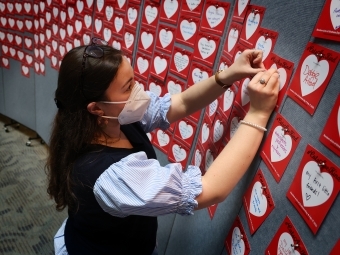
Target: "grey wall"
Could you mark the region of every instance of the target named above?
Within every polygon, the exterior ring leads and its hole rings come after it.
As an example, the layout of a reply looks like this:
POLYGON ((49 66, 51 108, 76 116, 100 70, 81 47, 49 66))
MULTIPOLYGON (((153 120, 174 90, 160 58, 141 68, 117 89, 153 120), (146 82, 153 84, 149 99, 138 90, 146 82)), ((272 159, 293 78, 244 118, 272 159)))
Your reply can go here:
MULTIPOLYGON (((307 144, 310 144, 339 166, 340 160, 337 156, 321 144, 318 139, 334 103, 340 91, 340 67, 338 66, 313 116, 311 116, 293 101, 286 97, 279 111, 297 130, 303 137, 280 182, 277 184, 263 161, 257 156, 248 172, 225 201, 218 205, 214 218, 210 219, 207 209, 196 211, 194 216, 186 217, 175 215, 170 215, 159 218, 159 225, 158 238, 160 254, 171 255, 212 255, 227 254, 224 244, 225 239, 235 218, 239 215, 242 223, 245 228, 250 245, 252 254, 263 254, 286 215, 292 220, 303 240, 310 254, 328 254, 340 236, 340 200, 336 199, 317 234, 312 233, 302 218, 286 197, 286 193, 294 177, 307 144), (275 209, 253 236, 250 235, 244 209, 242 205, 242 197, 258 168, 262 169, 271 191, 275 204, 275 209)), ((0 113, 9 117, 36 131, 48 143, 50 132, 50 126, 56 110, 53 100, 53 95, 57 82, 57 71, 50 67, 50 60, 46 59, 45 63, 46 71, 45 76, 35 74, 31 68, 31 78, 26 78, 21 75, 19 62, 15 60, 10 60, 10 70, 0 68, 0 113)), ((295 63, 296 68, 307 43, 311 41, 333 50, 340 52, 340 43, 310 37, 325 0, 286 1, 278 0, 252 0, 251 4, 267 7, 261 27, 277 31, 279 35, 274 51, 278 55, 295 63)), ((158 157, 163 165, 168 163, 167 155, 157 150, 158 157)), ((226 30, 229 26, 231 15, 236 1, 228 0, 231 5, 226 30)), ((217 63, 221 54, 219 52, 214 66, 216 71, 217 63)), ((225 32, 220 43, 224 44, 225 32)))

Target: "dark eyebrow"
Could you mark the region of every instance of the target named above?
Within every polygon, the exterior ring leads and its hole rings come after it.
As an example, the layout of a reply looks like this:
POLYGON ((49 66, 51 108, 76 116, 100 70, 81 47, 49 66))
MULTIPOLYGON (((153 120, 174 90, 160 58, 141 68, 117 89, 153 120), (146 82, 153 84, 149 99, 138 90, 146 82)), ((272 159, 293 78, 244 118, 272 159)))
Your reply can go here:
POLYGON ((123 88, 132 81, 133 78, 132 77, 123 85, 122 89, 123 88))

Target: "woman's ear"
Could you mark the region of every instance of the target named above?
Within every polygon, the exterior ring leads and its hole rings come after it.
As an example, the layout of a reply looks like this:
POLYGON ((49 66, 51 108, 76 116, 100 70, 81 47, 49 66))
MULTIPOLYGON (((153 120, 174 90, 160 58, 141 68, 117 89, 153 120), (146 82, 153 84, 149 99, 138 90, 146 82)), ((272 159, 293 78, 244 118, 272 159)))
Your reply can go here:
POLYGON ((90 113, 95 115, 100 116, 104 115, 104 111, 98 106, 96 102, 92 102, 87 105, 87 109, 90 113))

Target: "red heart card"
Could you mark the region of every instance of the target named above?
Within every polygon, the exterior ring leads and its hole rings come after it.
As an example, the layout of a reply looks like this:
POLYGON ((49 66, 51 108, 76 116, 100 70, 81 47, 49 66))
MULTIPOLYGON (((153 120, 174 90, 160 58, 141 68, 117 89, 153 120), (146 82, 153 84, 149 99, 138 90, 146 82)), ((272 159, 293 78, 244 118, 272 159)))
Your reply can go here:
POLYGON ((205 33, 199 32, 197 36, 197 42, 195 46, 193 57, 196 60, 201 62, 206 65, 212 68, 215 61, 220 41, 220 37, 216 36, 213 36, 208 33, 205 33))
POLYGON ((88 11, 92 13, 93 9, 94 5, 93 7, 94 3, 94 0, 86 0, 86 5, 84 7, 86 12, 87 11, 88 11))
POLYGON ((150 56, 152 55, 154 48, 154 44, 156 36, 156 31, 157 30, 146 27, 141 26, 139 34, 140 34, 140 39, 138 45, 138 49, 146 53, 146 54, 150 54, 150 56))
POLYGON ((190 69, 190 71, 188 77, 188 82, 187 84, 188 86, 192 86, 198 82, 199 82, 208 78, 211 76, 212 76, 212 69, 201 64, 196 62, 192 62, 190 69))
POLYGON ((320 142, 322 143, 333 152, 340 157, 340 94, 339 94, 334 105, 326 123, 326 124, 319 138, 320 142), (335 127, 335 132, 334 130, 335 127))
POLYGON ((203 9, 204 1, 190 0, 186 0, 181 7, 181 15, 186 16, 194 16, 201 17, 203 9))
POLYGON ((198 139, 204 150, 205 150, 210 147, 211 143, 212 143, 210 139, 210 134, 213 130, 212 129, 212 123, 207 114, 205 112, 202 122, 198 139))
POLYGON ((219 97, 219 104, 218 102, 219 111, 222 115, 223 113, 224 118, 228 119, 232 109, 232 105, 233 105, 236 93, 235 91, 237 87, 235 86, 233 86, 229 88, 219 97))
POLYGON ((313 31, 312 36, 336 41, 340 41, 340 19, 339 2, 335 0, 326 0, 323 7, 322 11, 316 24, 313 31))
POLYGON ((223 139, 225 136, 227 123, 227 119, 225 118, 224 117, 222 113, 218 110, 215 116, 215 118, 212 125, 212 131, 210 135, 210 139, 212 142, 216 151, 218 151, 223 141, 223 139))
POLYGON ((125 15, 115 12, 114 11, 113 18, 114 22, 113 26, 113 30, 112 32, 119 36, 123 37, 123 31, 125 26, 124 25, 125 15))
POLYGON ((12 30, 17 30, 16 25, 16 18, 13 17, 9 17, 8 15, 7 20, 8 24, 8 28, 12 30))
POLYGON ((112 25, 108 22, 105 21, 104 20, 103 25, 102 33, 99 38, 102 38, 110 44, 112 41, 112 29, 111 31, 112 25))
POLYGON ((73 19, 73 21, 74 31, 75 35, 79 36, 82 35, 83 31, 83 19, 81 18, 77 18, 79 17, 73 19))
POLYGON ((303 157, 297 170, 296 175, 287 193, 287 197, 305 221, 314 234, 316 234, 338 194, 340 187, 340 169, 334 163, 310 145, 308 144, 304 153, 303 157))
POLYGON ((101 17, 95 17, 94 20, 94 33, 96 33, 100 35, 103 33, 103 21, 101 17))
POLYGON ((66 30, 67 38, 72 38, 74 36, 75 30, 73 23, 67 23, 66 26, 66 30))
POLYGON ((203 176, 204 172, 203 170, 202 172, 202 164, 203 160, 204 152, 202 145, 201 146, 200 142, 197 142, 196 145, 196 149, 195 147, 194 153, 192 157, 191 164, 200 168, 203 176))
POLYGON ((51 43, 52 49, 52 53, 56 55, 57 55, 58 51, 59 40, 55 39, 52 39, 51 43))
POLYGON ((97 0, 95 6, 95 15, 98 16, 102 16, 102 17, 104 16, 105 8, 104 9, 105 5, 105 0, 97 0))
POLYGON ((248 5, 247 7, 247 11, 245 17, 245 21, 243 25, 243 27, 239 40, 240 43, 249 48, 254 48, 254 44, 252 43, 253 37, 260 28, 264 15, 266 8, 264 7, 253 5, 248 5))
POLYGON ((164 0, 163 2, 162 0, 162 5, 160 9, 160 19, 161 21, 173 24, 177 24, 178 19, 179 15, 179 7, 182 6, 181 0, 164 0))
POLYGON ((277 111, 279 110, 280 104, 281 106, 283 100, 290 80, 294 69, 294 63, 279 56, 274 53, 270 53, 266 60, 264 64, 267 69, 271 69, 272 68, 277 69, 278 72, 280 76, 279 80, 280 86, 279 84, 280 89, 277 102, 275 109, 277 111))
POLYGON ((214 122, 215 116, 217 112, 218 106, 218 98, 217 98, 212 102, 210 103, 208 107, 206 107, 207 109, 206 113, 211 122, 214 122))
POLYGON ((25 61, 21 62, 24 63, 25 63, 25 65, 29 67, 33 67, 33 57, 29 54, 25 54, 25 61))
POLYGON ((47 58, 50 58, 51 56, 51 52, 52 50, 51 45, 47 44, 45 46, 45 54, 47 58))
POLYGON ((191 47, 195 47, 194 46, 196 42, 196 38, 199 30, 200 24, 200 20, 199 18, 183 16, 180 16, 178 24, 179 24, 179 29, 177 29, 176 38, 176 42, 178 42, 186 45, 191 47))
POLYGON ((116 49, 121 50, 122 48, 123 40, 120 38, 115 37, 111 39, 113 40, 112 41, 111 46, 116 49))
POLYGON ((170 63, 170 56, 168 55, 164 55, 163 53, 156 51, 155 51, 153 56, 151 68, 150 73, 154 76, 161 80, 161 81, 165 82, 166 76, 167 75, 170 63))
POLYGON ((59 61, 58 57, 54 55, 51 55, 51 68, 52 68, 58 71, 59 69, 59 64, 58 66, 59 61))
POLYGON ((166 89, 164 83, 158 79, 157 79, 152 76, 150 76, 149 81, 148 87, 147 89, 155 94, 160 97, 165 95, 165 91, 166 89))
POLYGON ((158 32, 156 40, 156 48, 159 50, 164 51, 167 53, 171 53, 173 52, 174 44, 175 40, 176 28, 168 26, 169 25, 159 24, 158 32))
POLYGON ((93 24, 92 15, 90 14, 86 14, 82 17, 83 25, 82 27, 91 33, 93 24))
POLYGON ((122 47, 123 50, 126 51, 131 54, 133 52, 134 46, 136 39, 136 31, 126 28, 125 27, 124 34, 124 39, 122 47))
POLYGON ((104 20, 108 22, 113 22, 114 6, 115 2, 111 2, 105 1, 104 10, 104 20))
POLYGON ((215 34, 221 36, 223 35, 226 24, 227 19, 230 7, 230 3, 223 2, 219 1, 207 1, 204 6, 202 19, 201 26, 200 30, 202 31, 214 33, 215 34))
POLYGON ((226 56, 223 55, 222 54, 220 59, 219 62, 218 70, 224 70, 230 67, 232 63, 231 62, 226 56))
POLYGON ((202 165, 203 170, 204 168, 204 173, 206 173, 209 169, 209 168, 215 159, 216 159, 217 155, 217 151, 211 141, 210 139, 209 142, 204 148, 204 155, 202 165))
POLYGON ((246 16, 247 7, 250 2, 250 0, 237 0, 235 3, 234 12, 233 10, 232 20, 237 22, 242 23, 244 22, 245 14, 246 16))
POLYGON ((184 49, 177 47, 175 47, 173 52, 172 55, 172 60, 170 68, 170 71, 175 74, 181 77, 182 78, 187 79, 189 72, 190 65, 189 65, 192 61, 192 53, 184 49))
POLYGON ((4 29, 8 28, 8 24, 7 17, 3 16, 0 18, 1 24, 2 29, 4 29))
POLYGON ((149 26, 155 29, 156 29, 158 24, 159 18, 158 20, 160 9, 160 4, 158 3, 153 2, 149 0, 148 0, 146 1, 145 2, 145 7, 143 11, 142 18, 142 24, 149 26))
POLYGON ((226 41, 224 45, 223 52, 229 59, 233 59, 235 48, 236 45, 239 39, 242 29, 242 25, 236 22, 231 22, 229 29, 227 33, 227 37, 226 41))
POLYGON ((147 55, 141 52, 137 52, 136 55, 135 67, 134 69, 136 74, 137 74, 146 80, 148 79, 151 62, 151 56, 149 55, 147 55))
POLYGON ((182 120, 177 121, 176 126, 176 128, 174 134, 175 139, 177 139, 183 142, 186 146, 190 147, 192 146, 195 135, 196 134, 197 124, 191 120, 187 118, 183 118, 182 120))
POLYGON ((173 135, 167 130, 156 129, 154 139, 152 140, 152 144, 157 148, 163 152, 163 153, 168 154, 170 145, 173 138, 173 135))
POLYGON ((21 67, 21 72, 23 76, 29 78, 30 76, 30 71, 29 67, 25 66, 27 65, 22 64, 21 67))
POLYGON ((326 48, 315 43, 309 42, 301 58, 289 88, 287 91, 287 95, 289 96, 298 104, 310 114, 313 115, 324 92, 335 70, 340 58, 340 53, 326 48))
POLYGON ((23 6, 23 14, 28 15, 32 15, 33 13, 33 9, 32 2, 26 1, 24 1, 23 6))
POLYGON ((168 75, 167 77, 166 84, 166 88, 168 93, 170 93, 170 95, 178 94, 184 91, 185 89, 185 82, 182 81, 177 79, 177 78, 171 75, 168 75))
POLYGON ((245 116, 244 111, 235 105, 233 107, 228 121, 226 135, 226 140, 229 141, 233 136, 237 130, 240 124, 240 122, 244 117, 245 116))
POLYGON ((52 34, 52 27, 46 27, 45 32, 45 37, 47 41, 46 42, 46 43, 50 43, 51 42, 52 34))
POLYGON ((167 153, 169 162, 173 162, 180 163, 182 167, 183 171, 185 169, 190 151, 191 150, 180 141, 173 139, 172 140, 170 144, 170 147, 167 153))
POLYGON ((33 20, 29 18, 25 18, 24 21, 25 29, 27 32, 31 32, 32 34, 33 30, 33 20))
MULTIPOLYGON (((59 10, 60 12, 59 7, 60 9, 59 5, 55 4, 53 4, 52 11, 52 20, 53 18, 54 22, 58 22, 59 20, 59 10)), ((74 10, 72 6, 73 12, 74 10)))
POLYGON ((231 227, 229 232, 225 240, 225 246, 227 249, 229 254, 237 254, 248 255, 250 252, 250 245, 243 226, 239 216, 237 216, 232 226, 231 227))
POLYGON ((276 42, 278 38, 278 32, 274 31, 264 28, 260 27, 255 33, 253 37, 252 38, 252 42, 254 46, 255 49, 262 50, 263 54, 262 61, 265 61, 268 56, 273 50, 275 46, 276 42))
POLYGON ((136 74, 135 73, 134 79, 136 83, 137 84, 141 86, 142 86, 143 90, 146 91, 148 86, 147 87, 147 83, 146 80, 142 78, 136 74))
POLYGON ((248 225, 249 226, 251 235, 253 235, 273 210, 275 206, 270 190, 264 175, 263 174, 261 169, 259 169, 249 187, 246 191, 243 198, 243 203, 245 212, 247 217, 248 225))
POLYGON ((281 114, 277 113, 277 114, 273 123, 270 131, 267 137, 260 155, 268 167, 273 176, 277 183, 279 182, 283 175, 301 139, 301 136, 294 128, 281 114))
POLYGON ((59 25, 65 25, 67 20, 67 12, 66 8, 64 9, 60 8, 59 11, 59 25))
POLYGON ((10 66, 9 59, 3 56, 1 58, 1 64, 0 62, 1 67, 8 69, 10 69, 10 66))
POLYGON ((250 81, 250 78, 246 78, 240 81, 239 89, 237 93, 235 98, 235 102, 244 112, 245 115, 248 111, 250 107, 250 100, 248 91, 247 87, 250 81))
POLYGON ((125 20, 126 25, 133 29, 135 29, 137 28, 137 24, 140 11, 140 6, 129 3, 127 8, 126 21, 125 20))

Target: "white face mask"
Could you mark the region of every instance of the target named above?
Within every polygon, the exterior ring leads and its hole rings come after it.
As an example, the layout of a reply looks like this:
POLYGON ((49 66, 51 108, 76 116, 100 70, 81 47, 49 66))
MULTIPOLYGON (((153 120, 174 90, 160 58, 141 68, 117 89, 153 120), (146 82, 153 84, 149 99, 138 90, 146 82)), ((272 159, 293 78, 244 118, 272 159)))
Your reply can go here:
POLYGON ((125 103, 125 105, 118 117, 107 116, 105 115, 100 117, 111 119, 118 119, 118 122, 122 125, 129 124, 135 122, 140 121, 144 115, 146 110, 149 105, 150 101, 150 98, 147 93, 143 90, 141 86, 137 84, 135 84, 127 101, 116 102, 106 101, 98 101, 101 103, 114 104, 118 104, 125 103))

